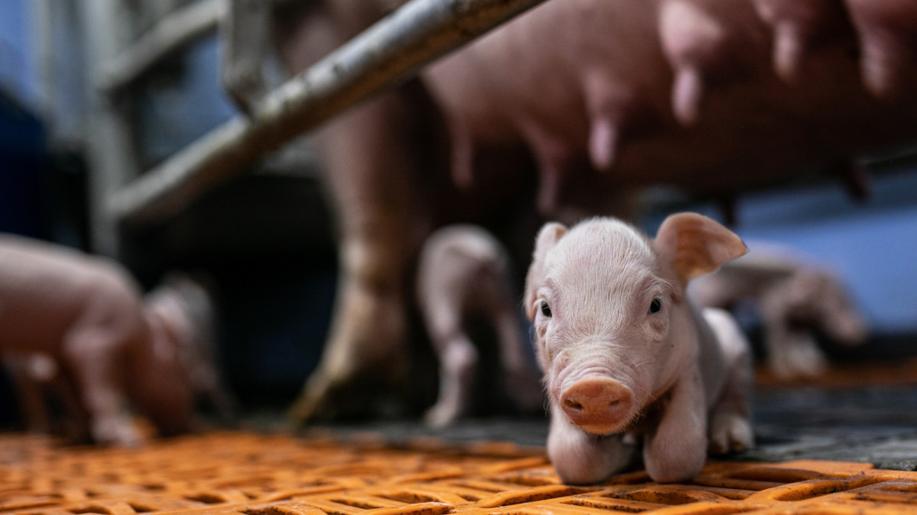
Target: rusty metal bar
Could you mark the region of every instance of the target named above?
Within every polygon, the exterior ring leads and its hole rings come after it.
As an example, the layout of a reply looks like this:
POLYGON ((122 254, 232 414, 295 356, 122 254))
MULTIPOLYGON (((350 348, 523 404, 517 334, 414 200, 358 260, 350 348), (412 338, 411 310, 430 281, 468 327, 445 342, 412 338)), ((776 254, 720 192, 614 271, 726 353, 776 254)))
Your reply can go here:
POLYGON ((114 195, 107 206, 113 216, 125 223, 135 224, 156 222, 175 214, 209 188, 243 171, 258 158, 282 145, 295 136, 312 129, 349 107, 407 78, 422 66, 545 0, 413 0, 408 3, 307 70, 278 88, 256 106, 250 117, 238 116, 200 139, 157 168, 151 171, 114 195))

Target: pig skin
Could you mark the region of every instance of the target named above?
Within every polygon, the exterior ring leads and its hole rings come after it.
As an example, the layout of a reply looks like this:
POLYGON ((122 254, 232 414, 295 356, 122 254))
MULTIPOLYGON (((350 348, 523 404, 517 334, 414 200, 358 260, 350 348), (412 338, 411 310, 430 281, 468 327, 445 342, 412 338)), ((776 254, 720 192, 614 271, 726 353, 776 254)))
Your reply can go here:
POLYGON ((440 387, 437 402, 426 414, 426 422, 435 427, 447 426, 470 411, 472 387, 479 354, 465 328, 469 316, 479 316, 492 326, 496 334, 505 388, 521 410, 531 411, 543 403, 542 390, 526 355, 527 340, 520 326, 517 304, 510 281, 509 258, 501 244, 485 230, 472 225, 452 225, 438 230, 429 237, 422 250, 418 270, 417 293, 418 303, 439 361, 440 387))
MULTIPOLYGON (((692 193, 724 197, 750 187, 774 184, 807 171, 838 169, 840 163, 909 144, 917 134, 917 96, 898 94, 914 81, 914 0, 551 0, 425 69, 418 79, 351 110, 332 122, 316 139, 334 207, 340 218, 342 272, 332 328, 320 365, 312 375, 292 413, 302 421, 347 403, 337 393, 380 363, 401 363, 406 335, 406 278, 425 236, 438 225, 442 208, 453 208, 452 220, 468 220, 468 209, 483 213, 537 183, 537 205, 544 216, 569 220, 592 214, 627 216, 635 193, 647 185, 666 184, 692 193), (450 178, 459 189, 443 185, 450 178)), ((281 59, 291 73, 297 73, 381 17, 399 1, 325 0, 278 13, 274 32, 281 59)))
POLYGON ((708 448, 719 453, 745 449, 753 444, 748 405, 751 383, 750 347, 732 317, 725 310, 697 310, 685 295, 688 282, 745 253, 745 246, 737 236, 710 219, 690 212, 669 216, 652 241, 619 220, 601 217, 584 221, 569 229, 557 223, 547 224, 539 234, 526 285, 525 306, 535 328, 535 346, 544 374, 552 415, 547 452, 561 479, 569 483, 596 483, 621 470, 631 462, 633 447, 624 441, 643 438, 643 460, 650 478, 659 482, 688 481, 702 469, 708 448))
POLYGON ((151 419, 161 434, 175 434, 189 429, 193 404, 193 390, 185 354, 194 330, 182 309, 177 313, 165 308, 167 297, 176 302, 171 294, 160 293, 148 309, 144 305, 137 286, 127 272, 115 262, 49 244, 9 235, 0 236, 0 352, 17 371, 15 375, 23 393, 24 408, 31 418, 26 423, 38 429, 48 428, 48 416, 43 411, 40 392, 43 383, 64 391, 64 405, 72 423, 88 426, 71 430, 71 436, 87 435, 99 443, 134 445, 142 440, 126 410, 130 402, 151 419), (37 374, 31 364, 46 361, 52 364, 47 373, 37 374))
POLYGON ((702 278, 694 283, 688 293, 702 306, 731 308, 742 302, 750 302, 760 314, 769 367, 778 378, 814 377, 825 371, 828 365, 827 359, 819 347, 812 330, 819 330, 841 345, 855 346, 864 343, 868 333, 867 323, 837 276, 821 264, 795 256, 785 248, 765 244, 756 247, 746 256, 726 265, 716 273, 702 278))

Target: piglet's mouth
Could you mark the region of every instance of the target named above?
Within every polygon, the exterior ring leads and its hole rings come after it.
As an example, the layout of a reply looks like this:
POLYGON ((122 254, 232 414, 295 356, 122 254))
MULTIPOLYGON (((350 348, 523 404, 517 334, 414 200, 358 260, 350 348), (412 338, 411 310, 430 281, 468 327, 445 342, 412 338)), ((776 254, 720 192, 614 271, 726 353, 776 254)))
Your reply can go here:
POLYGON ((572 423, 588 433, 596 435, 605 435, 621 431, 626 428, 633 415, 634 399, 633 393, 628 387, 616 380, 599 376, 594 376, 581 379, 563 391, 559 400, 559 406, 572 423))
POLYGON ((613 425, 597 424, 576 424, 581 430, 591 435, 598 436, 606 436, 619 433, 624 432, 628 426, 627 421, 623 421, 626 422, 613 425))

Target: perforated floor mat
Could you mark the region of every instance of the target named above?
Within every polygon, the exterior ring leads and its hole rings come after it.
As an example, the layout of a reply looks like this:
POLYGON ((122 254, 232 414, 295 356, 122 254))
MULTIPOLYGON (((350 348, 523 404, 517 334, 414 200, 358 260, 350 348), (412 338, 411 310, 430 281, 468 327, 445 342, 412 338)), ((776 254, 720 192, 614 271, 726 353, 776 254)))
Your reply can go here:
POLYGON ((808 461, 767 464, 738 462, 709 464, 694 483, 678 485, 655 485, 641 471, 620 475, 598 487, 580 488, 561 485, 540 451, 505 444, 476 444, 456 447, 423 440, 402 448, 392 448, 370 441, 344 444, 326 440, 230 433, 182 438, 137 449, 55 448, 49 440, 19 436, 0 437, 0 512, 56 514, 91 513, 114 514, 149 513, 242 514, 252 515, 315 514, 349 515, 479 513, 511 515, 625 513, 726 514, 737 513, 884 514, 917 513, 917 473, 873 469, 869 464, 808 461))

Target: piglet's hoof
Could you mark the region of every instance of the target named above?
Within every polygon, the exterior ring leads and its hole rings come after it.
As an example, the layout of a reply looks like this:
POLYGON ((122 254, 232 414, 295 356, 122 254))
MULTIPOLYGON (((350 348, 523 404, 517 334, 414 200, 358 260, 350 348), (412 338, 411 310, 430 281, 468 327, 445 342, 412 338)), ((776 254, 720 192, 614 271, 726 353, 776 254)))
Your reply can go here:
POLYGON ((729 413, 716 415, 711 422, 711 426, 709 444, 710 452, 714 454, 726 454, 742 452, 753 447, 754 436, 751 427, 747 418, 743 416, 729 413))
POLYGON ((772 353, 770 357, 770 367, 776 376, 782 379, 807 378, 817 377, 825 373, 828 368, 827 359, 817 346, 815 342, 809 338, 797 338, 791 345, 787 345, 772 353))
POLYGON ((424 421, 427 426, 434 428, 444 428, 454 423, 461 415, 461 411, 460 407, 457 403, 439 402, 427 411, 424 417, 424 421))
POLYGON ((144 441, 134 424, 128 417, 118 416, 98 420, 93 424, 92 431, 92 435, 95 442, 100 444, 117 446, 122 447, 135 447, 140 445, 144 441))

